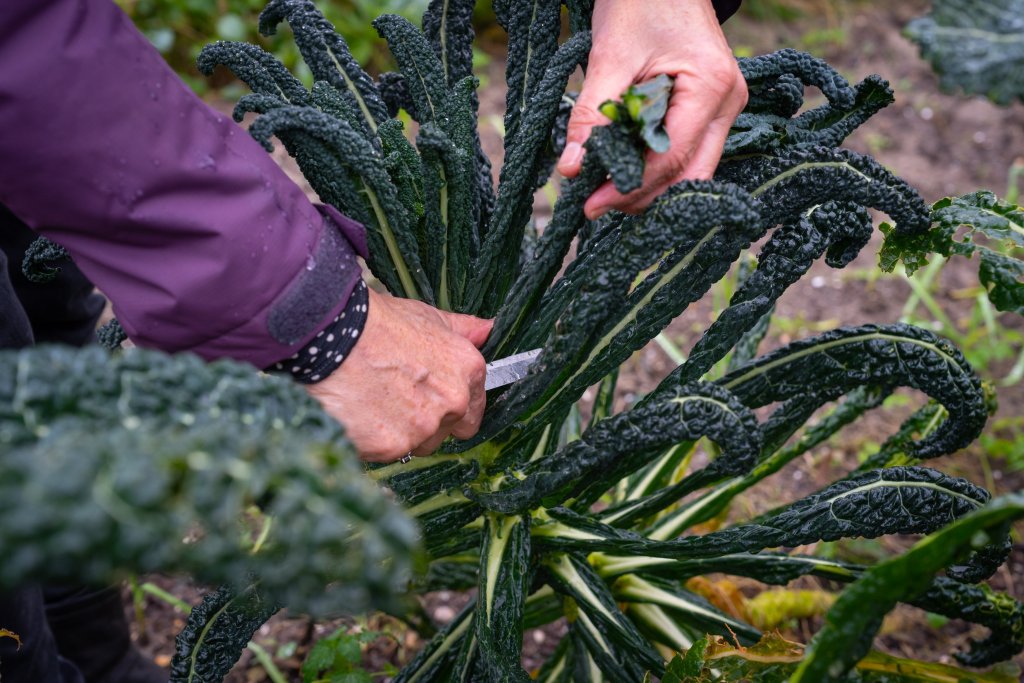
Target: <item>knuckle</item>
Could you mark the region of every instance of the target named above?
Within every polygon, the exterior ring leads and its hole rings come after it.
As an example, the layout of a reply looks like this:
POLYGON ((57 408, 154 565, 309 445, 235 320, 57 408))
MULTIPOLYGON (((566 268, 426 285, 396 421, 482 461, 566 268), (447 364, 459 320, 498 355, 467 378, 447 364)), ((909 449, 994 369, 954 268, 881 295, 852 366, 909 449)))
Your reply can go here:
POLYGON ((441 416, 422 411, 415 414, 411 419, 409 425, 409 434, 406 440, 408 442, 406 450, 410 450, 422 443, 432 436, 438 431, 441 421, 441 416))
POLYGON ((569 126, 570 130, 604 124, 608 119, 596 109, 588 104, 577 102, 573 108, 571 113, 569 126))
POLYGON ((703 70, 703 78, 709 90, 720 97, 726 97, 735 91, 739 83, 744 81, 735 62, 726 62, 716 61, 705 66, 703 70))
POLYGON ((469 408, 470 398, 470 393, 467 386, 458 386, 452 392, 447 401, 448 405, 447 414, 460 417, 466 414, 469 408))
POLYGON ((480 353, 473 349, 474 353, 468 358, 467 367, 467 372, 470 379, 471 383, 475 383, 482 382, 486 374, 486 361, 480 353))
POLYGON ((410 450, 404 446, 404 442, 394 438, 389 434, 378 439, 374 444, 362 451, 362 456, 364 460, 375 462, 384 462, 396 459, 405 455, 410 450))

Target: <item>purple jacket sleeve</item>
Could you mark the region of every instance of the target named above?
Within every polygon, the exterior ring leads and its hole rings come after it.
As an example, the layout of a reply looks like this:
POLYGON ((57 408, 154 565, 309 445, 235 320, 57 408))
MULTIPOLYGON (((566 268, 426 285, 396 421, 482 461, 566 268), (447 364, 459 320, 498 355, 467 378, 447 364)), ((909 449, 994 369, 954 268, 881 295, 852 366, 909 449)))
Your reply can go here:
POLYGON ((0 200, 32 228, 67 247, 80 268, 108 295, 124 328, 137 344, 173 351, 190 350, 206 358, 233 357, 263 368, 299 349, 341 310, 361 274, 354 253, 366 251, 362 227, 327 207, 315 207, 242 129, 201 102, 173 73, 125 15, 110 0, 2 0, 0 12, 0 200))

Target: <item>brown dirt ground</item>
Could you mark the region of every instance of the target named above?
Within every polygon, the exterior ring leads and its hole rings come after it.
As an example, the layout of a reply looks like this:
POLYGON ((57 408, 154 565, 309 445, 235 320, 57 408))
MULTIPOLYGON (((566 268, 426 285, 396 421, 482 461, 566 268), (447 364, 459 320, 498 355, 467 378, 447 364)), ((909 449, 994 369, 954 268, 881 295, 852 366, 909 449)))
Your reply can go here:
MULTIPOLYGON (((1001 109, 983 100, 940 93, 936 78, 900 33, 907 20, 927 8, 924 0, 896 3, 801 0, 811 11, 807 18, 790 22, 754 21, 742 14, 726 26, 733 48, 755 54, 794 45, 825 57, 852 80, 877 72, 891 81, 898 101, 850 138, 849 148, 873 155, 918 188, 927 201, 984 187, 1003 192, 1011 163, 1024 155, 1024 104, 1001 109)), ((871 278, 878 238, 851 267, 837 272, 820 263, 779 302, 778 315, 790 324, 781 325, 764 344, 768 349, 837 325, 896 321, 910 290, 899 277, 871 278)), ((776 475, 770 485, 755 488, 739 500, 731 515, 740 519, 812 492, 854 468, 860 450, 885 440, 911 408, 877 411, 835 440, 816 449, 776 475)), ((367 649, 364 664, 369 672, 382 671, 386 662, 399 665, 409 660, 423 641, 398 621, 383 616, 318 623, 281 614, 264 626, 254 639, 272 654, 284 649, 277 663, 289 680, 299 680, 297 669, 312 642, 340 627, 383 631, 389 634, 367 649)), ((955 621, 934 629, 919 610, 900 607, 890 618, 875 645, 892 654, 951 663, 951 654, 985 631, 955 621)), ((974 448, 931 464, 939 469, 970 479, 1000 493, 1024 488, 1024 474, 974 448)), ((173 650, 173 634, 179 630, 184 617, 167 603, 147 596, 136 636, 144 651, 165 666, 173 650)), ((653 345, 635 354, 622 373, 619 401, 623 404, 651 387, 672 368, 663 350, 653 345)), ((976 265, 964 262, 946 267, 941 282, 943 303, 958 321, 968 314, 969 305, 953 295, 976 284, 976 265)), ((703 301, 670 326, 668 335, 685 351, 711 319, 711 304, 703 301)), ((525 634, 524 663, 531 669, 538 667, 564 633, 564 623, 525 634)), ((487 88, 482 95, 485 130, 503 106, 502 66, 499 56, 486 68, 487 88)), ((1024 599, 1024 549, 1018 543, 1008 564, 992 579, 993 586, 1024 599)), ((470 596, 444 592, 425 597, 425 611, 439 624, 450 620, 470 596)), ((889 538, 847 545, 841 552, 873 558, 906 549, 913 539, 889 538)), ((232 683, 257 683, 269 679, 248 650, 228 680, 232 683)), ((1024 416, 1024 390, 1019 386, 999 389, 1000 416, 1024 416)), ((203 591, 186 581, 162 576, 144 577, 192 604, 203 591)), ((785 634, 806 643, 820 623, 820 618, 793 622, 785 634)), ((494 132, 485 136, 487 150, 495 159, 501 156, 500 140, 494 132)), ((738 590, 750 597, 763 587, 755 581, 737 580, 738 590)), ((1021 319, 1003 315, 1002 324, 1024 330, 1021 319)), ((803 588, 822 588, 815 579, 804 579, 796 585, 803 588)), ((539 193, 538 214, 542 220, 549 206, 539 193)), ((1005 366, 987 368, 991 376, 999 377, 1005 366)))

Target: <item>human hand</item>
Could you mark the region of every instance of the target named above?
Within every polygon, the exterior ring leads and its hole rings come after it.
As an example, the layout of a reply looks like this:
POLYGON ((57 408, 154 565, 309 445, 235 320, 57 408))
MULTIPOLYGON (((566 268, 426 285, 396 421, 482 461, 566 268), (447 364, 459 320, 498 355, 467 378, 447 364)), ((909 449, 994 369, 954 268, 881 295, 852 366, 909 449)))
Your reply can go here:
POLYGON ((705 179, 713 176, 731 126, 748 101, 746 84, 722 32, 710 0, 596 0, 593 16, 593 42, 584 86, 573 109, 569 123, 566 147, 558 164, 560 174, 574 178, 579 172, 584 151, 582 146, 593 127, 609 122, 598 110, 606 100, 617 100, 629 86, 665 74, 676 78, 664 124, 672 144, 668 152, 659 155, 648 150, 643 183, 640 189, 622 196, 608 181, 587 200, 584 211, 591 220, 613 208, 637 214, 671 185, 686 179, 705 179))
POLYGON ((360 339, 341 366, 325 379, 308 387, 309 393, 320 402, 329 413, 345 425, 347 434, 363 460, 385 462, 398 459, 409 453, 422 456, 431 453, 450 435, 462 439, 470 438, 478 431, 485 406, 485 361, 477 349, 485 342, 493 321, 438 310, 420 302, 370 292, 366 321, 360 339))

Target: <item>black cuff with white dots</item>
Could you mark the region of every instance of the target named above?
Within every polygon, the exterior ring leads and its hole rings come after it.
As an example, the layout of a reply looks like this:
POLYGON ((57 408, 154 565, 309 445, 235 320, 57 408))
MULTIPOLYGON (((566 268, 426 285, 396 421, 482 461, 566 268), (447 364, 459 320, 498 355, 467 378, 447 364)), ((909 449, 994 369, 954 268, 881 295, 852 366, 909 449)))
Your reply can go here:
POLYGON ((364 282, 360 281, 352 293, 345 309, 323 330, 294 355, 271 366, 267 371, 288 374, 300 383, 311 384, 321 381, 331 374, 347 357, 357 342, 366 320, 368 309, 368 291, 364 282))

